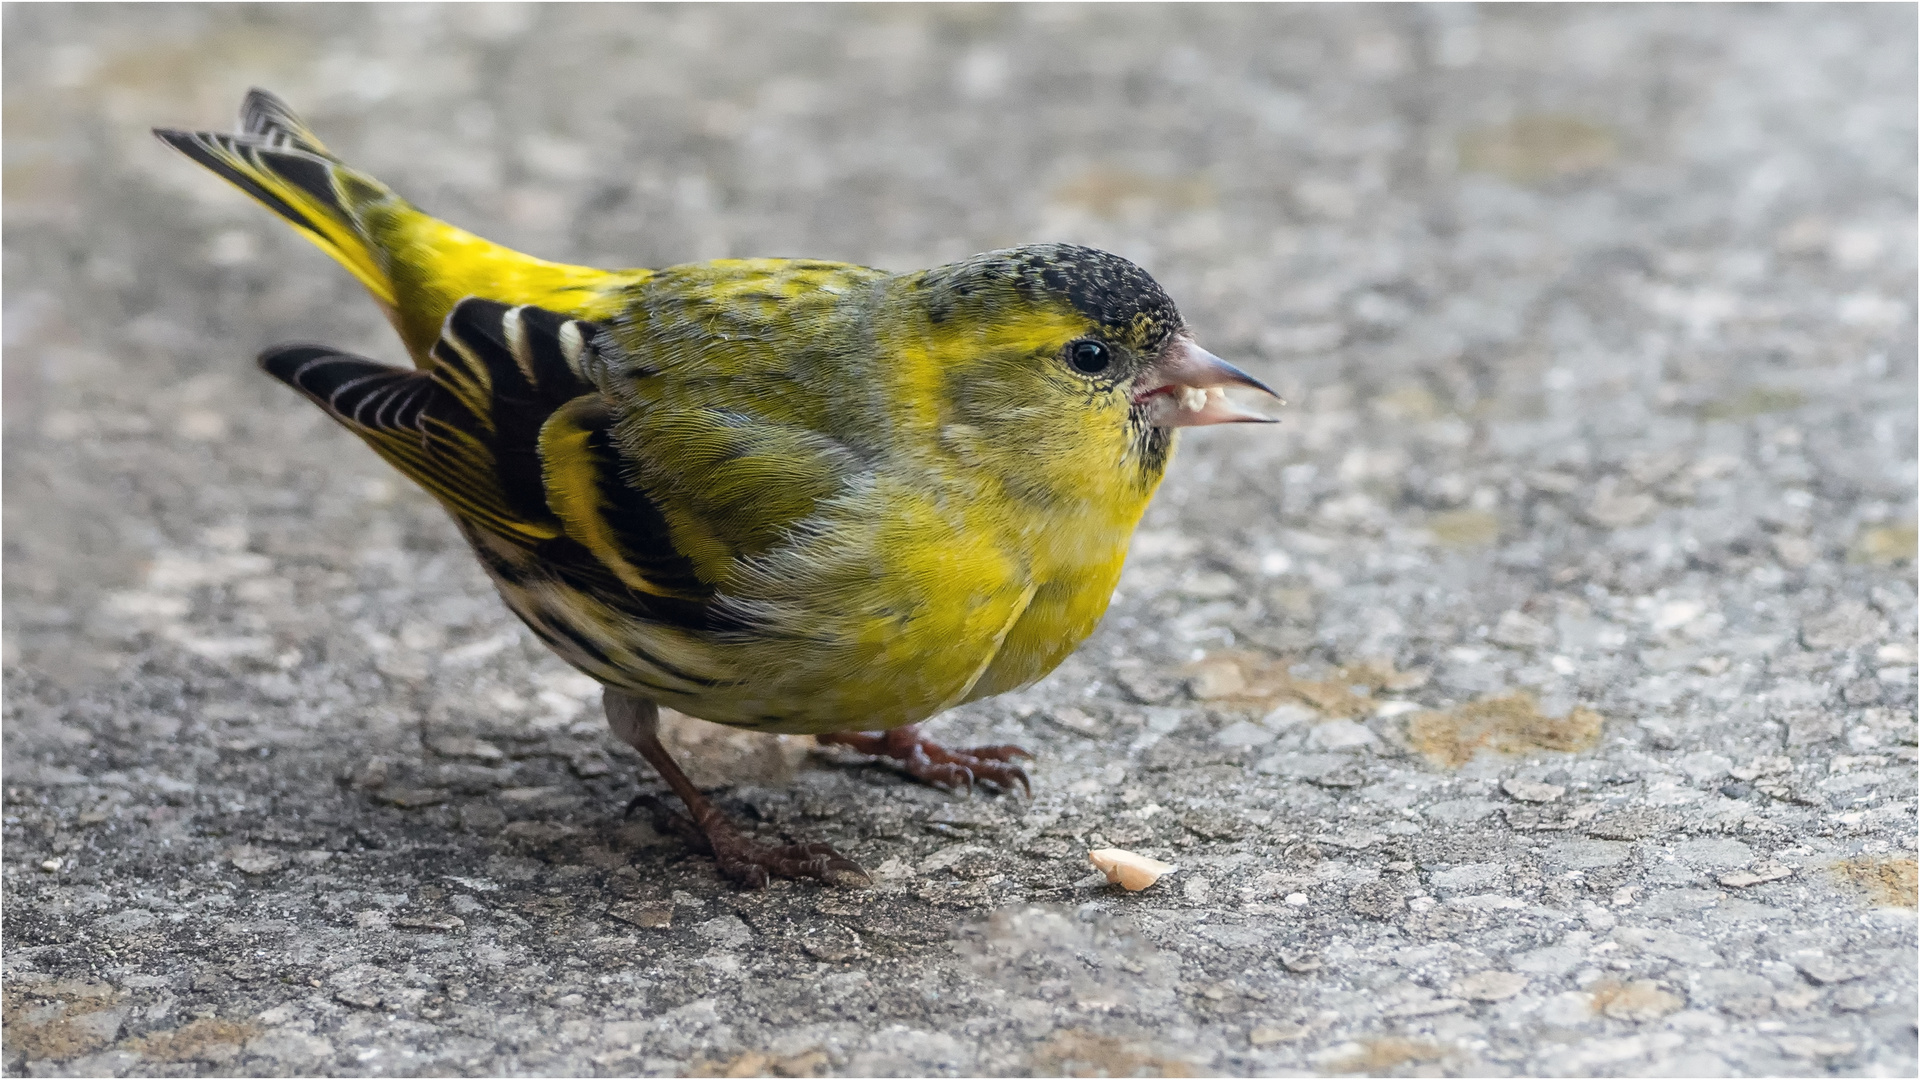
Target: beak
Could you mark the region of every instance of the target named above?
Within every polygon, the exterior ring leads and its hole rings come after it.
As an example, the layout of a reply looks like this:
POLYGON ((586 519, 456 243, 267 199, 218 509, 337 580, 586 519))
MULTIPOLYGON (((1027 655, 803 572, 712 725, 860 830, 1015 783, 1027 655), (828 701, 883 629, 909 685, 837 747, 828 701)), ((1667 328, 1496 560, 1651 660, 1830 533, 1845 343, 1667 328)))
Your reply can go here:
POLYGON ((1135 381, 1132 397, 1135 404, 1144 407, 1148 424, 1158 427, 1202 426, 1237 422, 1276 423, 1277 419, 1244 409, 1228 400, 1223 388, 1237 386, 1255 389, 1285 404, 1270 388, 1238 368, 1203 349, 1183 334, 1173 339, 1135 381))

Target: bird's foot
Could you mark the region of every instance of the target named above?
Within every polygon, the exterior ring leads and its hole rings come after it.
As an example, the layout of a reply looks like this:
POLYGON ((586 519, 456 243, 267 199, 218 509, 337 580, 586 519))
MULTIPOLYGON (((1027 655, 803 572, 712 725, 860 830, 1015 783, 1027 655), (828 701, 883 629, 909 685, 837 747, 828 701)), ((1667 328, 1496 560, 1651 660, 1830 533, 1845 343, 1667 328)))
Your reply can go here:
POLYGON ((817 736, 818 742, 846 746, 859 752, 899 761, 908 774, 925 783, 948 790, 966 790, 969 794, 977 781, 1010 792, 1016 781, 1030 799, 1032 787, 1024 770, 1012 762, 1017 758, 1033 759, 1033 755, 1020 747, 1012 745, 985 746, 966 749, 949 749, 923 736, 916 725, 908 725, 881 733, 841 732, 817 736))
POLYGON ((673 809, 656 797, 641 793, 628 804, 629 816, 639 806, 649 809, 656 830, 681 836, 695 851, 713 856, 721 874, 741 885, 756 889, 766 887, 771 876, 816 879, 830 884, 863 887, 871 884, 871 879, 861 867, 824 843, 769 845, 750 839, 710 805, 699 821, 673 809))

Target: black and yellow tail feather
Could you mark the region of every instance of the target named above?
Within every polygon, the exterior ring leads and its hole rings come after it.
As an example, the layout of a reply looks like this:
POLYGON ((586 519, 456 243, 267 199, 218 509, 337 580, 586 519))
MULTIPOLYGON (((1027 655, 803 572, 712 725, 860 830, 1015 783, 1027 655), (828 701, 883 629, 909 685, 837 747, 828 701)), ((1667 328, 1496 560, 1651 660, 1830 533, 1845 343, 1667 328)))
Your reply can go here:
POLYGON ((249 91, 242 103, 240 114, 241 135, 262 139, 274 148, 300 150, 331 158, 331 152, 283 100, 269 92, 255 88, 249 91))
POLYGON ((391 314, 399 303, 391 276, 362 222, 368 205, 399 198, 378 181, 343 164, 276 96, 256 88, 245 97, 238 134, 155 129, 157 137, 221 176, 282 217, 351 272, 391 314))
POLYGON ((420 211, 376 179, 343 163, 274 95, 254 89, 244 102, 237 134, 156 129, 156 136, 249 194, 347 268, 380 303, 417 364, 424 368, 452 306, 467 296, 479 296, 513 305, 529 305, 590 319, 606 318, 618 310, 622 288, 651 275, 643 269, 613 272, 537 259, 492 243, 420 211))

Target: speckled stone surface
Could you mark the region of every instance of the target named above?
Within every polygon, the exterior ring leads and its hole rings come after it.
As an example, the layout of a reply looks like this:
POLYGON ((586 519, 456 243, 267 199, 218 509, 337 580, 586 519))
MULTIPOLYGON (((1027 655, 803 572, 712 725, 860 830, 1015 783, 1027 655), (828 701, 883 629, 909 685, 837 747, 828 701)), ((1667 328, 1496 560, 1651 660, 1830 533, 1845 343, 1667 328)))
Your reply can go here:
POLYGON ((1915 16, 1913 7, 245 7, 9 5, 5 14, 5 1072, 9 1074, 1218 1074, 1913 1075, 1915 1056, 1915 16), (747 894, 621 808, 659 783, 604 731, 592 690, 512 622, 434 504, 249 362, 263 345, 303 338, 397 359, 389 331, 348 277, 259 209, 145 135, 149 125, 224 126, 251 83, 285 94, 342 154, 453 221, 549 258, 643 266, 730 255, 805 255, 908 268, 1038 239, 1100 245, 1148 266, 1211 349, 1269 380, 1291 400, 1282 426, 1187 437, 1101 631, 1045 683, 939 721, 952 741, 1018 741, 1037 752, 1034 799, 945 796, 853 758, 687 724, 675 736, 697 778, 759 833, 829 839, 876 873, 863 893, 790 883, 747 894), (1121 893, 1090 872, 1086 851, 1119 845, 1179 866, 1144 893, 1121 893))

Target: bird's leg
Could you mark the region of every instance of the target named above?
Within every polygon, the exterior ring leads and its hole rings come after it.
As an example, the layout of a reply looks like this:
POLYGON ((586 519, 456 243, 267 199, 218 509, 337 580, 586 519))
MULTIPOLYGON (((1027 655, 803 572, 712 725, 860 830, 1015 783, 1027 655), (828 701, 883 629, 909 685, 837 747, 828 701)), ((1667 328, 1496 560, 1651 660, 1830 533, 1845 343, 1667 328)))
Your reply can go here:
POLYGON ((746 837, 694 786, 658 738, 658 707, 652 702, 607 689, 604 695, 604 706, 609 725, 617 736, 635 748, 657 771, 686 807, 684 816, 648 795, 638 796, 629 807, 648 805, 662 831, 678 832, 698 849, 711 852, 722 875, 751 888, 765 887, 771 875, 793 878, 809 877, 834 884, 863 886, 871 883, 866 872, 825 843, 766 845, 746 837))
POLYGON ((970 792, 976 780, 1010 791, 1016 781, 1031 798, 1030 783, 1024 770, 1011 762, 1016 758, 1032 759, 1032 754, 1015 745, 985 746, 959 750, 945 748, 922 735, 916 723, 879 733, 843 732, 815 736, 819 742, 847 746, 859 752, 900 761, 909 775, 925 783, 948 789, 963 788, 970 792))

